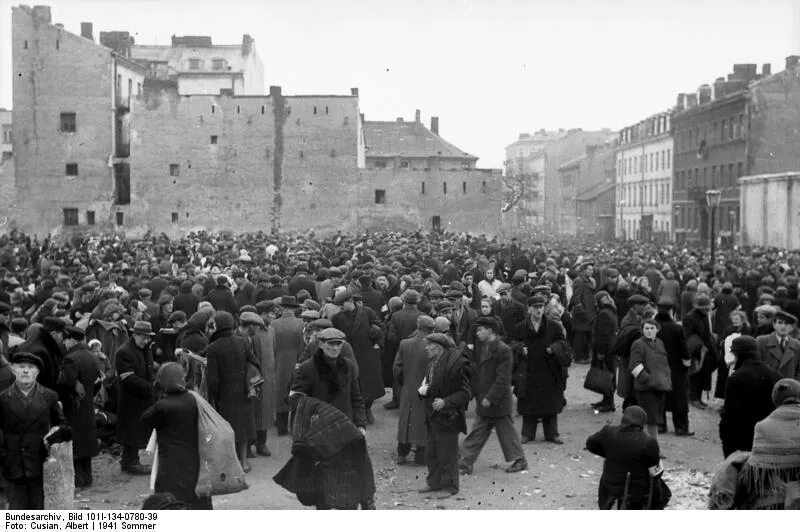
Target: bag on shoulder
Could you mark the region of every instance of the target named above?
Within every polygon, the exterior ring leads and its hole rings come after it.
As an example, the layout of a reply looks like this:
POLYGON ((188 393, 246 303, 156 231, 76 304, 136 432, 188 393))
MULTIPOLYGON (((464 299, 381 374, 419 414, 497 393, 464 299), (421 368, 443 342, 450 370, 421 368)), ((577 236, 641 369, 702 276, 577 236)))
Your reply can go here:
POLYGON ((198 411, 198 447, 200 462, 200 468, 195 493, 198 497, 236 493, 249 488, 242 467, 236 454, 235 435, 231 425, 201 396, 197 392, 189 391, 196 400, 198 411))
POLYGON ((663 479, 663 473, 656 476, 651 476, 651 483, 650 502, 649 509, 654 510, 663 510, 668 504, 671 498, 672 493, 669 487, 663 479))
POLYGON ((584 381, 583 387, 588 390, 605 396, 612 395, 614 390, 613 379, 613 374, 609 371, 597 366, 592 365, 589 370, 584 381))

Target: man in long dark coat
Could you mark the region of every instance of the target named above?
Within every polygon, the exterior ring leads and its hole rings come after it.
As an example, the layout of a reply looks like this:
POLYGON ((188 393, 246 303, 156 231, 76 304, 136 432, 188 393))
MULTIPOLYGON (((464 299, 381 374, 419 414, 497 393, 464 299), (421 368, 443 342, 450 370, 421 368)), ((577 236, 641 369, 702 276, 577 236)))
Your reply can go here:
POLYGON ((210 302, 215 310, 220 311, 225 311, 233 315, 238 315, 238 305, 229 287, 230 283, 228 279, 225 275, 219 275, 216 279, 216 286, 208 292, 204 300, 210 302))
POLYGON ((611 351, 619 360, 617 380, 617 395, 623 399, 623 410, 629 406, 636 404, 633 382, 633 377, 629 370, 631 349, 634 342, 642 336, 642 325, 643 317, 649 303, 647 298, 639 294, 635 294, 627 299, 626 303, 629 307, 628 312, 624 315, 611 351))
POLYGON ((282 313, 280 317, 273 322, 275 333, 275 398, 276 424, 278 436, 288 434, 289 405, 288 399, 295 367, 304 347, 303 331, 304 325, 303 321, 295 316, 294 312, 298 305, 294 296, 282 296, 280 306, 282 313))
POLYGON ((316 286, 313 279, 308 276, 308 264, 305 262, 300 262, 296 267, 296 275, 288 282, 288 294, 296 297, 300 291, 305 290, 310 294, 310 299, 317 300, 316 286))
POLYGON ((346 339, 352 346, 359 370, 359 379, 361 391, 365 406, 365 413, 368 425, 374 423, 374 418, 371 412, 371 407, 374 400, 383 396, 385 392, 382 374, 380 350, 375 347, 381 339, 382 333, 377 317, 370 308, 362 306, 358 307, 353 299, 353 295, 348 289, 339 293, 333 303, 341 307, 341 311, 335 315, 331 320, 333 327, 345 333, 346 339))
POLYGON ((72 429, 73 439, 73 458, 75 473, 75 486, 81 488, 92 486, 92 471, 91 464, 92 458, 98 454, 98 449, 94 408, 94 386, 100 375, 96 357, 84 342, 85 336, 83 331, 77 327, 67 326, 64 332, 64 344, 68 352, 63 361, 58 390, 64 413, 72 429))
MULTIPOLYGON (((615 378, 618 362, 617 356, 612 351, 618 327, 617 318, 617 310, 612 297, 608 292, 601 290, 594 295, 597 302, 598 312, 593 324, 592 339, 593 346, 592 353, 592 364, 612 373, 612 383, 616 383, 615 378)), ((614 400, 614 392, 613 387, 611 393, 592 405, 599 412, 611 412, 615 411, 614 400)))
POLYGON ((568 310, 572 312, 573 335, 573 346, 577 363, 588 363, 591 344, 592 325, 597 312, 594 294, 596 287, 596 280, 592 277, 594 266, 593 262, 585 262, 580 265, 580 272, 573 284, 573 294, 571 299, 568 303, 568 310))
POLYGON ((63 320, 53 317, 46 317, 42 326, 33 326, 29 329, 30 339, 18 347, 18 351, 31 352, 42 360, 42 367, 38 377, 38 382, 48 389, 55 390, 61 366, 61 361, 64 355, 64 349, 62 341, 62 334, 66 324, 63 320))
POLYGON ((248 394, 248 363, 260 369, 260 363, 255 358, 247 338, 234 335, 234 317, 225 311, 218 311, 215 316, 216 331, 206 349, 201 354, 207 358, 207 378, 209 397, 216 410, 229 422, 235 433, 237 455, 246 473, 250 470, 247 453, 248 440, 251 432, 251 412, 248 394))
POLYGON ((443 499, 458 494, 459 486, 458 457, 458 433, 466 433, 465 409, 471 397, 470 382, 471 377, 469 360, 460 350, 456 349, 452 340, 444 334, 434 333, 426 336, 426 349, 430 362, 428 372, 425 380, 418 390, 424 399, 428 437, 426 448, 426 461, 428 469, 427 486, 419 491, 423 493, 442 492, 437 498, 443 499))
MULTIPOLYGON (((403 304, 403 308, 392 314, 387 326, 385 350, 385 356, 390 357, 394 360, 400 341, 410 336, 416 328, 417 317, 423 314, 417 307, 421 298, 420 294, 415 290, 409 289, 402 294, 403 304)), ((399 407, 399 402, 400 390, 396 383, 391 383, 393 390, 393 395, 392 400, 384 405, 385 408, 392 409, 399 407)), ((386 385, 390 383, 383 383, 386 385)))
POLYGON ((150 473, 150 469, 139 462, 138 450, 146 447, 150 434, 141 419, 141 415, 154 401, 153 386, 153 360, 150 346, 153 336, 151 323, 138 320, 134 325, 131 338, 120 347, 116 353, 116 370, 119 380, 118 416, 116 437, 123 447, 121 462, 122 471, 130 474, 141 475, 150 473))
POLYGON ((541 420, 546 441, 558 444, 563 444, 558 432, 557 415, 562 411, 565 404, 564 390, 566 385, 563 363, 559 361, 553 348, 554 344, 565 340, 562 325, 544 316, 545 298, 537 294, 528 299, 529 318, 515 327, 516 349, 519 361, 515 374, 515 391, 518 399, 517 408, 519 414, 523 416, 522 443, 534 441, 539 420, 541 420))
POLYGON ((424 404, 418 393, 418 388, 424 379, 427 371, 428 359, 425 349, 425 336, 434 332, 434 319, 428 316, 420 315, 417 319, 417 329, 413 336, 401 341, 394 362, 394 374, 396 382, 400 385, 400 414, 398 422, 398 429, 397 464, 401 465, 406 463, 411 447, 415 446, 415 462, 419 465, 425 465, 425 457, 427 438, 424 404))
POLYGON ((715 352, 716 342, 711 329, 711 322, 709 314, 711 307, 710 298, 703 293, 695 297, 694 308, 682 319, 682 324, 687 341, 687 347, 692 358, 701 359, 702 363, 699 371, 689 376, 690 386, 690 405, 700 409, 704 409, 708 406, 702 399, 702 392, 711 388, 711 374, 716 366, 716 357, 715 352), (705 347, 705 357, 701 352, 705 347))
MULTIPOLYGON (((661 326, 657 336, 663 342, 667 355, 670 371, 672 390, 666 393, 665 410, 671 412, 676 436, 690 436, 695 433, 689 430, 689 392, 688 369, 691 362, 691 358, 687 349, 685 336, 682 326, 673 320, 673 315, 675 306, 671 298, 663 297, 657 303, 657 313, 654 319, 661 326)), ((666 421, 658 430, 666 433, 666 421)))
POLYGON ((758 356, 756 339, 743 335, 734 339, 731 344, 731 352, 736 357, 735 370, 728 378, 726 383, 725 402, 720 414, 719 433, 725 458, 737 450, 744 451, 752 450, 755 425, 770 414, 775 408, 772 398, 772 389, 781 376, 778 372, 760 360, 758 356))

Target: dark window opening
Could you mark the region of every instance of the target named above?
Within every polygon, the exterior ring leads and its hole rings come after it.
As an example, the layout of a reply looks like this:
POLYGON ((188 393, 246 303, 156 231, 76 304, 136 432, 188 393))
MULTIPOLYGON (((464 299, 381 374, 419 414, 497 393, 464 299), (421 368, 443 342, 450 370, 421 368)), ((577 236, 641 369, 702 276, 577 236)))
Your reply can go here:
POLYGON ((116 225, 119 226, 123 226, 124 220, 124 213, 122 212, 117 212, 116 215, 116 225))
POLYGON ((86 213, 87 225, 95 225, 95 211, 87 211, 86 213))
POLYGON ((212 135, 210 138, 210 143, 216 145, 218 141, 218 136, 216 135, 212 135))
POLYGON ((443 182, 443 192, 446 196, 447 192, 447 183, 445 182, 443 182))
POLYGON ((299 153, 300 158, 303 159, 304 159, 304 153, 302 149, 299 153))
POLYGON ((28 41, 26 40, 24 40, 24 49, 28 49, 28 41))
POLYGON ((468 162, 462 162, 461 166, 463 170, 464 169, 470 169, 471 167, 470 163, 468 162))
POLYGON ((78 164, 76 163, 67 163, 65 166, 65 175, 70 176, 78 176, 78 164))
POLYGON ((407 161, 401 161, 400 164, 400 168, 409 168, 409 162, 407 161))
POLYGON ((115 196, 115 203, 119 205, 125 205, 130 204, 130 166, 126 163, 116 163, 113 168, 114 172, 115 196))
POLYGON ((313 108, 313 114, 316 115, 317 113, 317 108, 315 105, 313 108))
POLYGON ((265 114, 265 106, 262 105, 261 108, 261 114, 265 114))
POLYGON ((329 109, 327 105, 325 108, 325 113, 326 115, 329 114, 329 109))
POLYGON ((170 176, 179 176, 179 169, 180 165, 178 164, 174 164, 174 163, 169 165, 169 172, 170 176))
POLYGON ((386 161, 376 161, 375 163, 375 167, 378 168, 386 168, 387 164, 386 165, 386 161))
POLYGON ((238 104, 236 110, 238 115, 239 113, 240 115, 240 107, 238 104))
POLYGON ((177 212, 172 212, 171 215, 171 219, 172 223, 177 223, 179 220, 179 216, 177 212))
POLYGON ((377 189, 375 191, 375 203, 378 204, 385 204, 386 202, 386 194, 385 190, 377 189))
POLYGON ((425 182, 422 182, 421 185, 421 193, 424 194, 426 193, 425 187, 426 188, 425 182))
POLYGON ((76 132, 76 113, 72 112, 66 112, 60 114, 60 132, 76 132))
POLYGON ((482 184, 482 193, 486 193, 486 181, 483 181, 482 184))
POLYGON ((78 226, 78 208, 63 208, 64 226, 78 226))
POLYGON ((465 194, 466 194, 467 190, 467 186, 466 182, 462 182, 462 193, 465 194))
POLYGON ((349 121, 348 117, 346 115, 343 120, 343 125, 348 125, 349 121))
POLYGON ((211 108, 211 113, 214 114, 215 112, 215 105, 212 105, 211 108))
POLYGON ((56 40, 56 49, 59 50, 60 48, 60 40, 56 40))
POLYGON ((187 213, 189 212, 185 213, 185 216, 188 220, 189 216, 189 213, 187 213))

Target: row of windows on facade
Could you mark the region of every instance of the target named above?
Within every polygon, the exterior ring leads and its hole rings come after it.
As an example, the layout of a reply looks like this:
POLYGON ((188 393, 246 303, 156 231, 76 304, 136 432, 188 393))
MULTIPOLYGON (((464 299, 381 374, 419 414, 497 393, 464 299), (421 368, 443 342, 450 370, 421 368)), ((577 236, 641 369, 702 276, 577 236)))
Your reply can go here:
POLYGON ((715 121, 691 128, 682 129, 676 132, 676 139, 677 145, 681 151, 698 149, 703 141, 708 146, 732 140, 741 139, 745 139, 745 132, 744 113, 739 115, 718 121, 715 121))
MULTIPOLYGON (((375 168, 387 168, 388 164, 387 160, 377 160, 373 163, 375 168)), ((401 159, 398 165, 399 168, 410 168, 410 162, 406 160, 401 159)), ((468 162, 461 162, 461 169, 471 169, 471 164, 468 162)))
MULTIPOLYGON (((640 225, 638 219, 629 219, 625 221, 625 233, 629 239, 639 239, 640 225)), ((653 230, 656 232, 665 233, 669 233, 670 229, 669 221, 653 221, 653 230)))
MULTIPOLYGON (((228 70, 227 61, 223 58, 213 58, 211 61, 211 69, 217 71, 228 70)), ((205 63, 202 59, 198 58, 188 58, 188 70, 203 70, 205 63)))
POLYGON ((3 126, 2 137, 2 143, 5 144, 11 144, 12 142, 12 127, 9 125, 5 125, 3 126))
MULTIPOLYGON (((64 208, 63 210, 64 226, 76 226, 80 225, 79 220, 79 212, 77 208, 64 208)), ((85 214, 85 224, 91 226, 96 225, 96 213, 92 210, 87 210, 85 214)), ((124 212, 116 212, 116 226, 124 226, 124 212)), ((179 213, 175 212, 171 212, 171 223, 179 223, 179 213)), ((188 220, 189 214, 188 212, 184 214, 188 220)))
POLYGON ((639 124, 622 129, 619 134, 619 139, 621 143, 631 143, 636 141, 643 137, 657 136, 670 130, 670 120, 669 115, 664 114, 647 120, 639 124))
MULTIPOLYGON (((374 196, 375 200, 375 204, 386 204, 386 191, 382 189, 375 189, 375 193, 374 196)), ((442 191, 445 196, 448 192, 447 182, 442 182, 442 191)), ((467 194, 467 184, 465 180, 462 184, 461 190, 462 194, 467 194)), ((427 194, 426 183, 422 181, 421 186, 421 194, 427 194)), ((482 181, 482 188, 481 192, 485 194, 487 185, 486 186, 486 181, 482 181)))
POLYGON ((661 169, 671 169, 671 149, 667 149, 640 156, 636 155, 629 157, 619 157, 617 167, 617 176, 622 177, 646 171, 657 171, 661 169))
POLYGON ((707 167, 676 171, 675 174, 675 190, 686 190, 692 188, 711 189, 719 187, 735 187, 737 179, 743 176, 743 162, 737 162, 734 175, 734 163, 716 165, 707 167))
POLYGON ((618 198, 618 201, 624 201, 624 204, 630 206, 657 206, 660 204, 666 204, 671 201, 670 190, 670 183, 654 183, 644 184, 644 190, 642 183, 631 183, 622 186, 622 198, 618 198))
MULTIPOLYGON (((682 204, 676 211, 676 229, 689 230, 698 230, 701 223, 701 211, 707 211, 707 206, 699 206, 695 204, 682 204)), ((738 231, 740 209, 736 207, 727 208, 717 208, 716 213, 717 221, 716 228, 722 231, 738 231)))
MULTIPOLYGON (((312 115, 329 115, 329 106, 312 106, 312 115)), ((291 106, 286 106, 284 109, 286 116, 290 116, 292 111, 291 106)), ((266 114, 266 105, 261 105, 260 110, 261 114, 266 114)), ((211 114, 216 114, 216 105, 211 105, 211 114)), ((236 113, 241 115, 241 105, 236 105, 236 113)), ((348 125, 349 121, 349 117, 345 116, 343 121, 343 125, 348 125)), ((300 126, 300 118, 297 117, 296 124, 300 126)))

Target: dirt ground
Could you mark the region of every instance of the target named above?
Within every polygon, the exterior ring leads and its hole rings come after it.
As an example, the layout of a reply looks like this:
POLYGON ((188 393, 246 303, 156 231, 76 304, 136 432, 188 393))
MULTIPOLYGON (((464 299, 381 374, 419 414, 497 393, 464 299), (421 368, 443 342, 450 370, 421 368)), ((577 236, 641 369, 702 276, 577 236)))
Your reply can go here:
MULTIPOLYGON (((461 476, 461 489, 458 496, 445 501, 427 499, 416 490, 424 486, 425 468, 412 465, 396 466, 395 461, 397 410, 388 411, 382 408, 389 395, 374 404, 375 424, 369 427, 367 436, 377 484, 376 505, 380 509, 595 509, 597 486, 602 469, 602 460, 584 449, 585 439, 606 424, 619 422, 621 410, 608 414, 595 414, 589 405, 600 397, 583 389, 582 383, 589 366, 572 366, 568 384, 567 397, 568 405, 559 417, 559 429, 565 445, 556 445, 539 440, 524 445, 530 468, 527 472, 510 474, 504 472, 505 465, 496 436, 492 436, 475 465, 473 476, 461 476)), ((693 437, 677 437, 670 433, 660 436, 665 478, 674 493, 668 509, 705 509, 710 477, 723 458, 717 432, 720 402, 716 402, 707 410, 690 411, 690 426, 697 434, 693 437)), ((274 483, 272 478, 290 456, 290 438, 277 436, 272 432, 268 444, 274 456, 252 459, 253 471, 248 475, 249 489, 238 494, 215 497, 213 502, 215 509, 303 509, 295 497, 274 483)), ((121 472, 115 458, 105 453, 94 460, 95 483, 92 488, 76 492, 76 509, 136 509, 149 493, 149 477, 132 477, 121 472)), ((472 405, 467 419, 470 426, 473 413, 472 405)), ((152 460, 143 454, 143 462, 148 463, 152 460)))

